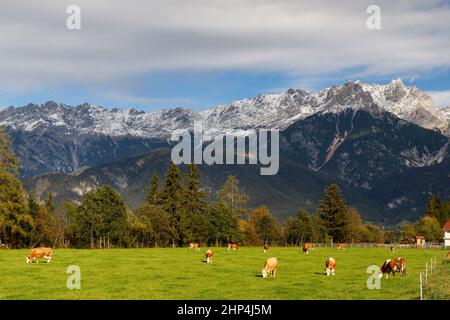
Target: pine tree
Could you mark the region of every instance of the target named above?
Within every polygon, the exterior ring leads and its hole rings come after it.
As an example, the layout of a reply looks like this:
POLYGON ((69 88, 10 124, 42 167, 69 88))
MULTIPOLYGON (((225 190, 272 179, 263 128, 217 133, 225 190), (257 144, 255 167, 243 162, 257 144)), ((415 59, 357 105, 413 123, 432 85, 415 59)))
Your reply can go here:
POLYGON ((37 218, 39 214, 39 210, 41 207, 36 200, 35 194, 32 192, 31 191, 28 195, 28 203, 29 213, 33 219, 35 219, 37 218))
POLYGON ((450 217, 449 216, 449 207, 448 203, 442 202, 439 197, 435 196, 436 195, 432 195, 428 198, 425 213, 425 215, 436 219, 441 225, 442 226, 447 222, 450 217))
POLYGON ((348 208, 343 199, 340 188, 334 183, 324 189, 324 195, 323 199, 319 203, 318 211, 320 219, 328 231, 328 235, 336 242, 346 242, 346 230, 347 216, 348 208))
POLYGON ((45 208, 49 216, 53 216, 55 212, 54 199, 53 201, 54 196, 52 192, 49 192, 45 201, 45 208))
POLYGON ((149 189, 147 195, 147 203, 151 205, 155 205, 159 204, 160 201, 159 196, 160 198, 159 183, 159 179, 157 175, 155 174, 153 175, 152 175, 150 184, 149 189))
POLYGON ((14 153, 11 149, 11 143, 8 136, 1 126, 0 128, 0 172, 4 173, 8 173, 16 177, 20 176, 19 175, 19 159, 14 153))
POLYGON ((29 214, 27 204, 25 198, 25 193, 21 182, 19 179, 19 159, 10 148, 10 141, 7 135, 1 127, 0 129, 0 241, 7 244, 12 248, 17 248, 29 245, 31 233, 33 226, 33 219, 29 214))
POLYGON ((246 219, 247 212, 246 205, 249 199, 248 195, 240 192, 239 187, 239 181, 234 175, 228 176, 226 181, 219 191, 218 196, 219 200, 224 201, 228 206, 234 215, 238 218, 246 219))
POLYGON ((163 190, 161 196, 163 209, 169 214, 171 220, 171 224, 174 234, 173 245, 175 245, 175 241, 178 241, 181 246, 182 242, 183 236, 181 220, 183 213, 183 191, 182 187, 181 182, 180 172, 177 166, 172 162, 169 166, 166 172, 165 177, 165 181, 163 190))
POLYGON ((184 235, 183 242, 199 242, 206 241, 208 230, 208 222, 206 216, 205 217, 207 204, 204 199, 206 197, 206 193, 200 189, 201 180, 199 171, 195 164, 190 164, 188 167, 188 171, 186 175, 185 191, 184 192, 183 203, 184 209, 181 224, 184 235))

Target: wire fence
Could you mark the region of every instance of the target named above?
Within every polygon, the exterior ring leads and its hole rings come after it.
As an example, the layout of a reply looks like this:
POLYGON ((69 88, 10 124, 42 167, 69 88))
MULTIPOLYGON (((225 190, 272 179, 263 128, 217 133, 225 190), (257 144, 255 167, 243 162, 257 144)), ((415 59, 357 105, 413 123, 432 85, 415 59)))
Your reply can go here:
POLYGON ((429 261, 427 260, 425 264, 425 270, 424 272, 420 272, 419 277, 419 294, 420 300, 424 300, 425 294, 428 293, 428 284, 429 280, 433 275, 433 269, 435 273, 436 271, 437 263, 437 259, 434 255, 429 261))

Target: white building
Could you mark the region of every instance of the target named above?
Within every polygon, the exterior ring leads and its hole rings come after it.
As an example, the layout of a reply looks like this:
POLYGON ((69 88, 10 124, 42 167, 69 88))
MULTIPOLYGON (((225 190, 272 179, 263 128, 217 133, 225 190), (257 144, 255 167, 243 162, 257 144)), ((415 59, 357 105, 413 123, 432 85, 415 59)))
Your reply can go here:
POLYGON ((450 247, 450 219, 444 226, 443 228, 444 232, 444 243, 445 247, 450 247))

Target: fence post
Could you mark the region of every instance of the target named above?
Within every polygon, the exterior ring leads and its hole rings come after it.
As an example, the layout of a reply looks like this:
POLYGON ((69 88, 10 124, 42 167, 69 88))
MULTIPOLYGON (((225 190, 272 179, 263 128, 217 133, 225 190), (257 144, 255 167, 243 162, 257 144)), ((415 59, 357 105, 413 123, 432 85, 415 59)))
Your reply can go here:
POLYGON ((420 278, 419 282, 420 290, 420 300, 423 300, 423 295, 422 280, 422 273, 420 273, 420 278))
POLYGON ((433 261, 431 260, 433 260, 431 257, 430 270, 430 275, 434 274, 433 273, 433 261))
POLYGON ((425 287, 427 287, 428 283, 428 262, 426 262, 426 268, 425 283, 425 287))

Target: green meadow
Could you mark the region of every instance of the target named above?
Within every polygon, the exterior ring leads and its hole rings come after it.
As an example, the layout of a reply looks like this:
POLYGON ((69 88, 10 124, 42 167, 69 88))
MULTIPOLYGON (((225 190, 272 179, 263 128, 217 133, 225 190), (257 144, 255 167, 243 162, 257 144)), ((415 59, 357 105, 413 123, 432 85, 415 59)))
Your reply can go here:
POLYGON ((425 271, 425 262, 432 257, 437 257, 437 269, 448 277, 449 268, 442 264, 444 250, 412 249, 397 249, 394 255, 387 248, 349 248, 345 250, 338 250, 334 248, 317 248, 310 250, 309 254, 302 253, 300 248, 272 247, 267 254, 261 248, 251 247, 241 247, 238 252, 232 251, 228 252, 226 248, 212 248, 214 255, 213 264, 206 264, 204 257, 205 248, 198 252, 183 248, 113 249, 98 250, 94 249, 55 249, 51 263, 25 264, 25 258, 29 250, 0 250, 0 299, 208 299, 253 299, 257 300, 284 299, 419 299, 419 273, 425 271), (388 258, 402 256, 407 259, 407 277, 382 279, 380 289, 367 289, 367 278, 372 275, 366 272, 369 265, 380 266, 388 258), (81 273, 81 289, 67 289, 67 268, 71 265, 79 266, 81 273), (262 278, 261 272, 264 262, 267 257, 276 257, 279 262, 276 278, 262 278), (324 261, 332 255, 337 261, 336 275, 327 277, 324 272, 324 261))

